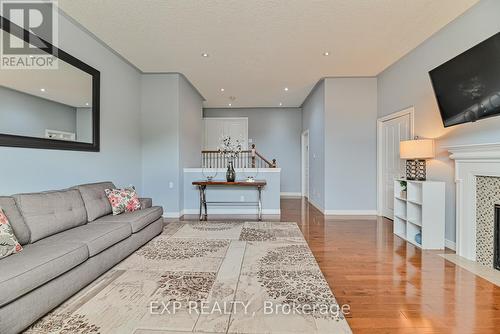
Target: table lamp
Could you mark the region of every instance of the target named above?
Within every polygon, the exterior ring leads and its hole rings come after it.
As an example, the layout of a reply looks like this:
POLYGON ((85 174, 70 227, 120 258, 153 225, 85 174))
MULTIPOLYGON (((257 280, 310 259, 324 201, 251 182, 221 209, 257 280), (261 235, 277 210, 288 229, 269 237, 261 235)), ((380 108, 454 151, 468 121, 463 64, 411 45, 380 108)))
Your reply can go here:
POLYGON ((434 142, 432 139, 419 139, 417 138, 413 140, 401 141, 400 144, 400 158, 406 160, 406 178, 410 180, 426 181, 426 159, 431 159, 435 157, 434 142))

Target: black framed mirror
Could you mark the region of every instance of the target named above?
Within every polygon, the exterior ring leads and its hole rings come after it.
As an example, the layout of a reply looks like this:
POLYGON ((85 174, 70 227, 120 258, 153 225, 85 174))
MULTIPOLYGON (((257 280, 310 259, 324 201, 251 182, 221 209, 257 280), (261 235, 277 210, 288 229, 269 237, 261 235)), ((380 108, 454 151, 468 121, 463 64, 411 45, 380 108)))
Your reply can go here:
POLYGON ((88 151, 98 152, 100 148, 100 75, 99 71, 51 44, 42 38, 14 24, 5 17, 0 16, 1 20, 2 55, 0 71, 0 146, 63 150, 88 151), (6 54, 6 45, 13 41, 25 48, 29 48, 30 54, 6 54), (24 65, 22 69, 15 67, 24 65), (48 62, 42 64, 43 59, 48 62), (32 64, 33 68, 28 67, 32 64))

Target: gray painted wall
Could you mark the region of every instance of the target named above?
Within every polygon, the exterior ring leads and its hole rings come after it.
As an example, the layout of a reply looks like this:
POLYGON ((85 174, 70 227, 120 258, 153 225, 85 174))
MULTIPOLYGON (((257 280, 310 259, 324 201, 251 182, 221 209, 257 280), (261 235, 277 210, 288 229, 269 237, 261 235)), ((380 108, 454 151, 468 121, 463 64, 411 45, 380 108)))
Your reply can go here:
POLYGON ((179 118, 180 150, 179 181, 181 185, 179 194, 180 204, 179 211, 184 210, 184 180, 184 168, 197 167, 201 167, 202 133, 202 107, 203 99, 188 81, 183 76, 179 76, 179 118))
POLYGON ((77 127, 76 136, 77 141, 81 142, 92 143, 93 139, 92 113, 92 108, 77 108, 76 113, 76 129, 77 127))
POLYGON ((456 240, 455 217, 455 191, 453 162, 448 158, 448 154, 444 146, 450 145, 500 142, 500 117, 483 120, 476 123, 469 123, 445 129, 442 124, 437 105, 429 78, 428 71, 456 56, 496 33, 500 31, 500 0, 482 0, 470 10, 438 32, 396 63, 387 69, 378 76, 378 116, 384 116, 411 106, 415 106, 415 131, 418 136, 437 139, 437 159, 431 161, 428 167, 428 177, 433 179, 446 181, 446 238, 452 241, 456 240))
POLYGON ((377 186, 376 180, 377 176, 376 137, 377 101, 377 78, 325 78, 325 88, 325 210, 330 211, 350 211, 374 214, 376 210, 377 186))
POLYGON ((204 117, 248 117, 248 123, 249 139, 251 138, 256 145, 257 149, 261 154, 268 159, 277 159, 278 166, 282 169, 281 178, 281 192, 286 192, 301 193, 301 142, 302 120, 301 108, 224 108, 220 109, 204 108, 204 117))
POLYGON ((145 196, 153 198, 158 205, 163 205, 166 212, 178 212, 180 207, 179 193, 181 188, 179 177, 179 112, 179 76, 175 74, 153 74, 149 75, 143 75, 141 88, 142 100, 141 112, 142 116, 142 177, 145 196), (168 188, 171 181, 174 188, 168 188))
POLYGON ((80 183, 104 180, 113 180, 119 185, 134 184, 141 193, 141 168, 140 115, 140 73, 63 16, 59 16, 59 42, 60 48, 101 71, 101 149, 100 153, 28 149, 0 147, 0 155, 8 158, 8 162, 0 165, 0 195, 27 192, 68 187, 80 183), (43 177, 39 172, 43 170, 43 177))
POLYGON ((309 200, 324 211, 325 205, 325 86, 324 79, 318 83, 302 105, 302 130, 309 130, 309 200))
POLYGON ((199 167, 199 162, 201 151, 202 98, 183 76, 176 74, 144 74, 142 78, 141 88, 142 142, 142 177, 145 195, 154 199, 156 203, 163 206, 166 216, 177 216, 183 209, 184 190, 183 181, 183 167, 199 167), (173 187, 168 187, 171 182, 173 187))
POLYGON ((202 106, 203 98, 193 89, 191 85, 183 76, 179 76, 179 104, 180 126, 180 134, 181 138, 180 142, 181 168, 200 167, 201 165, 202 135, 202 117, 203 111, 202 106))
POLYGON ((76 133, 76 109, 72 107, 35 96, 0 86, 0 133, 8 134, 21 135, 32 137, 45 138, 45 129, 64 131, 76 133))

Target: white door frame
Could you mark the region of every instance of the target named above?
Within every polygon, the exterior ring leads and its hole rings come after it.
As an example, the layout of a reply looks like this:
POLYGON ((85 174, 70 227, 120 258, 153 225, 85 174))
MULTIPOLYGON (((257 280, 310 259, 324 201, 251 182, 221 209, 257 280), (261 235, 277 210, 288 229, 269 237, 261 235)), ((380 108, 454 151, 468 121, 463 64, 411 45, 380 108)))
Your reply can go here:
POLYGON ((308 179, 307 193, 306 190, 306 182, 305 171, 306 161, 310 174, 309 155, 310 154, 305 155, 305 145, 309 146, 309 131, 308 129, 304 131, 303 131, 301 135, 301 196, 309 198, 309 191, 310 185, 308 179), (307 142, 305 142, 305 139, 307 135, 307 142))
POLYGON ((383 117, 377 119, 377 215, 382 217, 383 213, 383 200, 384 196, 383 191, 383 156, 384 150, 382 146, 383 141, 382 134, 382 130, 384 122, 389 121, 403 116, 410 115, 410 138, 414 138, 414 123, 415 125, 414 117, 415 111, 413 106, 412 106, 405 109, 383 117))

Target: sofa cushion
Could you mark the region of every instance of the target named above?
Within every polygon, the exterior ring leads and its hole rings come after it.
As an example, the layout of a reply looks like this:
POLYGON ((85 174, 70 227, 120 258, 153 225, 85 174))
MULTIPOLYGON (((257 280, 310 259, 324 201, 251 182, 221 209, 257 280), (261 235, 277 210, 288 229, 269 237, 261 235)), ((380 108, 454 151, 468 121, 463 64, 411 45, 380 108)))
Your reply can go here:
POLYGON ((14 198, 10 197, 0 197, 0 207, 4 212, 8 219, 14 231, 14 233, 20 244, 23 245, 29 243, 30 237, 30 232, 15 202, 14 198))
POLYGON ((14 232, 10 223, 3 210, 0 207, 0 259, 4 258, 8 256, 22 251, 22 247, 15 236, 14 232))
POLYGON ((87 217, 89 222, 91 222, 99 218, 107 215, 112 213, 112 209, 108 199, 105 193, 105 189, 113 189, 117 187, 111 182, 100 182, 102 183, 97 183, 80 185, 73 188, 79 190, 83 199, 87 213, 87 217))
POLYGON ((151 208, 152 206, 152 199, 150 198, 139 198, 139 200, 141 204, 141 209, 151 208))
POLYGON ((64 242, 48 243, 42 241, 25 246, 23 251, 0 260, 0 292, 0 307, 10 302, 84 262, 88 257, 88 248, 82 243, 68 243, 64 242))
POLYGON ((141 204, 138 196, 134 188, 130 187, 131 188, 117 189, 106 189, 105 193, 112 208, 112 215, 118 215, 124 212, 133 212, 141 209, 141 204))
POLYGON ((122 223, 103 223, 101 224, 88 224, 71 229, 54 235, 43 240, 44 243, 71 242, 77 243, 79 242, 87 245, 89 253, 89 257, 93 257, 108 248, 125 239, 131 235, 132 233, 130 224, 122 223))
POLYGON ((30 242, 32 243, 62 231, 82 225, 86 224, 87 220, 87 216, 83 200, 78 190, 74 189, 55 191, 27 194, 19 194, 13 196, 26 224, 30 231, 30 242))
POLYGON ((133 233, 135 233, 162 217, 163 211, 162 207, 156 206, 150 208, 133 212, 114 216, 110 215, 102 217, 95 221, 95 223, 126 223, 130 225, 133 233))

